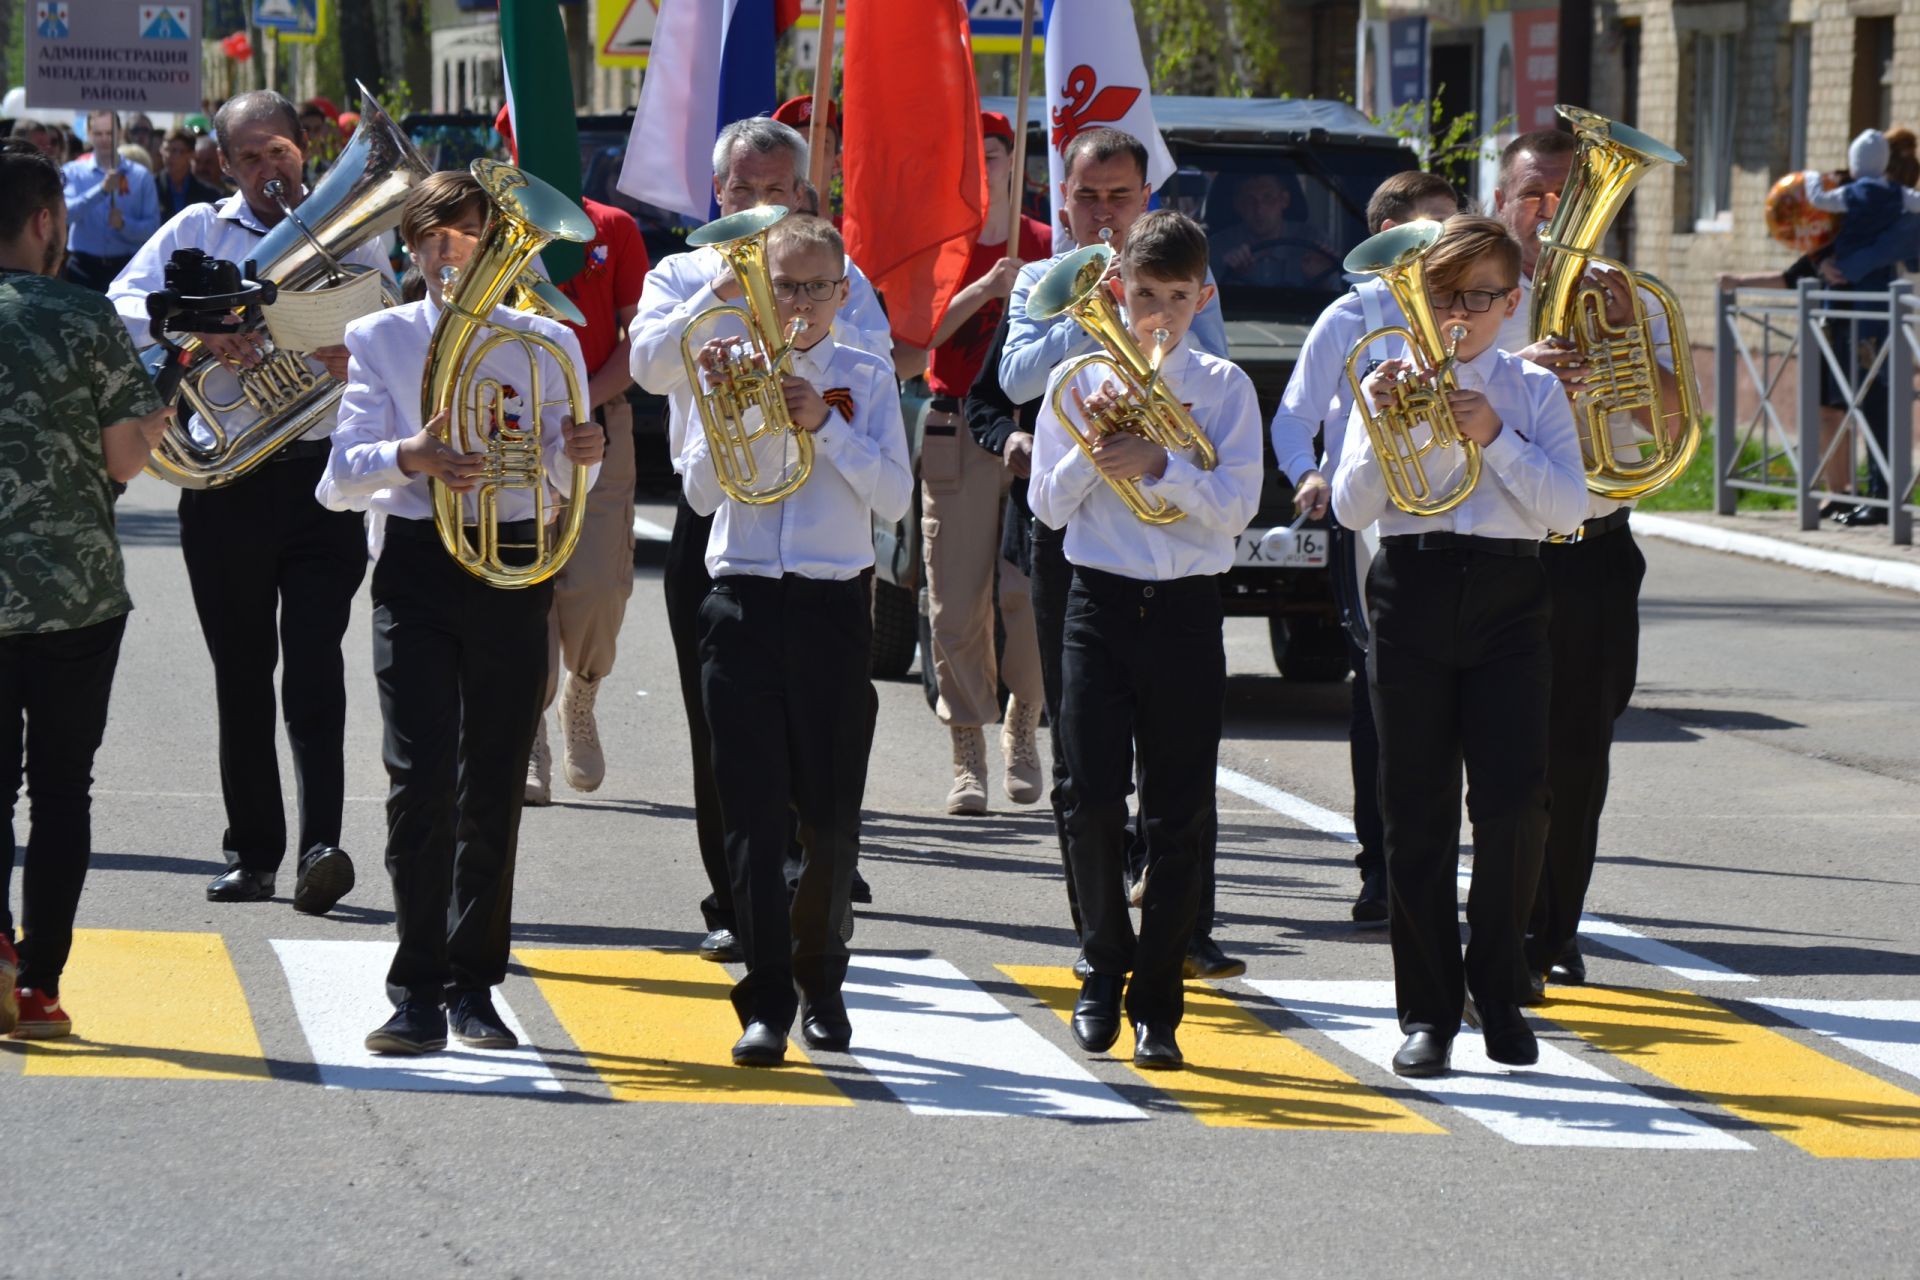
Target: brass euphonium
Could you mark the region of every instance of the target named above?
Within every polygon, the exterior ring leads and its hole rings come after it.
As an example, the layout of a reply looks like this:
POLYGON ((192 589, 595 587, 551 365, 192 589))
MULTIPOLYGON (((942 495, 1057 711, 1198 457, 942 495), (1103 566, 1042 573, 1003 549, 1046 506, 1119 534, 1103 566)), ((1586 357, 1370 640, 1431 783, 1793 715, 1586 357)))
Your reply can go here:
POLYGON ((589 217, 566 196, 532 175, 498 161, 476 160, 470 168, 492 205, 486 228, 464 269, 443 271, 442 311, 430 340, 422 389, 422 421, 450 410, 444 439, 457 452, 485 454, 485 464, 472 492, 473 530, 468 533, 468 496, 430 479, 436 528, 446 549, 464 569, 496 588, 521 588, 542 582, 559 571, 577 543, 584 518, 590 468, 575 463, 563 518, 552 528, 542 411, 557 401, 543 398, 539 355, 548 355, 562 370, 569 416, 578 424, 590 414, 571 356, 547 336, 497 325, 489 317, 511 295, 525 300, 533 257, 554 239, 587 242, 594 236, 589 217), (533 496, 533 543, 503 543, 498 512, 501 493, 521 489, 533 496), (527 366, 524 389, 481 375, 481 361, 510 344, 521 347, 527 366), (507 549, 531 552, 526 564, 508 564, 500 553, 507 549), (508 419, 509 400, 521 401, 518 424, 508 419))
POLYGON ((690 247, 712 246, 723 256, 743 291, 742 305, 724 304, 708 308, 693 318, 680 338, 683 361, 721 490, 733 501, 749 505, 775 504, 799 489, 811 474, 814 445, 812 434, 798 429, 786 406, 780 380, 791 370, 792 338, 805 323, 797 319, 782 331, 766 258, 766 233, 790 212, 782 205, 756 207, 709 222, 688 235, 690 247), (728 317, 746 327, 737 352, 703 378, 699 357, 701 328, 728 317), (764 482, 754 447, 770 437, 792 445, 792 455, 778 476, 764 482), (749 424, 749 415, 758 409, 760 424, 749 424))
POLYGON ((1681 154, 1643 133, 1584 109, 1560 104, 1555 109, 1573 125, 1579 146, 1554 216, 1541 235, 1542 249, 1533 275, 1530 332, 1535 341, 1552 337, 1568 341, 1586 359, 1586 379, 1572 397, 1591 492, 1610 499, 1629 500, 1661 489, 1685 471, 1701 444, 1701 399, 1681 308, 1672 293, 1655 277, 1599 255, 1597 249, 1634 186, 1658 164, 1686 165, 1681 154), (1664 311, 1679 403, 1674 413, 1666 412, 1660 386, 1657 335, 1641 291, 1651 295, 1664 311), (1593 266, 1620 272, 1632 287, 1633 318, 1617 327, 1607 321, 1607 292, 1587 276, 1593 266), (1635 457, 1623 462, 1609 422, 1615 413, 1632 415, 1650 430, 1650 438, 1634 447, 1635 457))
MULTIPOLYGON (((1089 458, 1102 437, 1124 432, 1138 435, 1172 453, 1193 453, 1195 465, 1210 471, 1218 464, 1216 450, 1182 403, 1168 391, 1158 374, 1164 350, 1158 346, 1150 358, 1142 352, 1132 336, 1111 293, 1100 285, 1115 252, 1104 244, 1084 246, 1061 260, 1034 285, 1028 296, 1027 313, 1032 320, 1046 323, 1066 313, 1099 341, 1104 349, 1068 362, 1057 374, 1051 405, 1057 418, 1089 458), (1085 414, 1068 400, 1075 377, 1089 368, 1107 368, 1119 385, 1119 396, 1098 411, 1085 414)), ((1152 525, 1167 525, 1184 518, 1185 513, 1165 499, 1147 494, 1136 480, 1107 476, 1108 483, 1137 518, 1152 525)), ((1164 344, 1164 329, 1155 335, 1164 344)))
POLYGON ((1343 268, 1351 274, 1376 276, 1393 293, 1407 324, 1377 328, 1363 336, 1350 352, 1346 367, 1355 402, 1372 443, 1390 501, 1400 510, 1416 517, 1447 513, 1465 501, 1478 481, 1482 464, 1479 447, 1461 432, 1445 395, 1457 388, 1451 369, 1465 327, 1454 323, 1443 336, 1431 306, 1425 279, 1425 258, 1442 234, 1441 223, 1421 220, 1390 228, 1365 240, 1347 256, 1343 268), (1403 338, 1419 375, 1394 380, 1382 405, 1370 405, 1356 367, 1374 342, 1393 335, 1403 338), (1429 459, 1451 461, 1446 473, 1429 474, 1429 459), (1451 488, 1441 493, 1436 485, 1457 471, 1451 488))
MULTIPOLYGON (((179 386, 183 404, 154 451, 145 470, 184 489, 218 488, 238 479, 333 415, 345 388, 308 354, 270 348, 258 366, 232 370, 191 339, 182 344, 193 360, 179 386)), ((286 207, 282 192, 271 192, 285 211, 283 219, 260 239, 252 254, 257 280, 274 282, 282 293, 338 284, 367 269, 340 261, 357 247, 395 226, 407 191, 433 171, 363 86, 360 124, 349 146, 297 208, 286 207)), ((397 293, 383 283, 385 304, 398 303, 397 293)))

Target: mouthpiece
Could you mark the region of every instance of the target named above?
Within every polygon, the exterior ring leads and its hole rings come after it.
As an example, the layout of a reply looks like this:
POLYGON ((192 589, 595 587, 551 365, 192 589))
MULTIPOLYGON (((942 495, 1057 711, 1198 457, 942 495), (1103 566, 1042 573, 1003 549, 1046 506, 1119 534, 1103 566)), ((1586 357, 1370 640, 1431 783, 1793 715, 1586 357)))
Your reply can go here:
POLYGON ((458 269, 451 265, 444 265, 439 272, 439 278, 444 290, 451 289, 458 277, 458 269))
POLYGON ((1456 323, 1447 327, 1448 347, 1445 358, 1445 366, 1449 366, 1455 362, 1458 347, 1465 337, 1468 331, 1465 325, 1456 323))
POLYGON ((1099 232, 1099 239, 1104 244, 1110 244, 1113 238, 1114 233, 1111 227, 1102 227, 1099 232))

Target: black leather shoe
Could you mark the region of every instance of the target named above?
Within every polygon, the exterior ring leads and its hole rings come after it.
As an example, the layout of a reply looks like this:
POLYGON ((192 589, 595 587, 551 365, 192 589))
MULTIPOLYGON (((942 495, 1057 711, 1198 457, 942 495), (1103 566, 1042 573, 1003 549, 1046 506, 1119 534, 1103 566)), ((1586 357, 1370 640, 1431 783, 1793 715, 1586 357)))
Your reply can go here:
POLYGON ((471 991, 458 994, 448 1009, 447 1022, 455 1038, 468 1047, 487 1049, 506 1049, 516 1047, 519 1043, 517 1036, 501 1019, 490 998, 490 993, 483 991, 471 991))
POLYGON ((825 1000, 812 1003, 804 1010, 802 1025, 803 1040, 812 1048, 844 1053, 850 1047, 851 1025, 843 1002, 837 997, 830 1001, 825 1000))
POLYGON ((241 866, 236 866, 211 882, 207 889, 207 900, 214 902, 250 902, 271 900, 275 891, 275 877, 273 873, 254 870, 241 866))
POLYGON ((1856 508, 1856 504, 1836 499, 1824 503, 1819 509, 1819 515, 1820 519, 1843 520, 1851 514, 1856 508))
POLYGON ((1246 972, 1246 962, 1230 958, 1210 936, 1196 935, 1191 941, 1183 966, 1183 977, 1191 979, 1221 979, 1239 976, 1246 972))
POLYGON ((1072 966, 1072 973, 1074 978, 1083 982, 1095 975, 1094 971, 1084 952, 1077 954, 1072 966))
POLYGON ((317 844, 300 858, 293 900, 294 909, 304 914, 324 915, 352 890, 355 883, 354 867, 348 855, 338 847, 317 844))
POLYGON ((1386 926, 1389 920, 1388 887, 1385 869, 1381 867, 1364 872, 1362 888, 1351 909, 1352 920, 1359 928, 1377 928, 1386 926))
POLYGON ((1184 1057, 1176 1042, 1173 1027, 1164 1024, 1142 1023, 1135 1026, 1136 1045, 1132 1061, 1136 1067, 1148 1070, 1172 1070, 1184 1067, 1184 1057))
POLYGON ((699 946, 698 953, 701 958, 718 963, 739 963, 742 959, 742 952, 734 932, 726 928, 716 928, 706 935, 699 946))
POLYGON ((1428 1030, 1411 1033, 1394 1056, 1391 1065, 1393 1073, 1399 1076, 1412 1078, 1435 1077, 1445 1074, 1449 1069, 1452 1038, 1428 1030))
POLYGON ((1537 1039, 1518 1005, 1506 1002, 1490 1003, 1478 1008, 1475 1023, 1481 1031, 1487 1056, 1494 1062, 1512 1066, 1529 1066, 1537 1063, 1539 1055, 1537 1039))
POLYGON ((1535 972, 1530 970, 1528 975, 1529 983, 1529 990, 1528 997, 1521 1003, 1532 1008, 1546 1003, 1546 974, 1535 972))
POLYGON ((1072 1035, 1078 1045, 1090 1053, 1103 1053, 1113 1045, 1119 1034, 1124 981, 1120 977, 1095 973, 1084 981, 1070 1023, 1072 1035))
POLYGON ((1569 942, 1566 947, 1554 961, 1546 976, 1556 984, 1581 985, 1587 981, 1587 972, 1584 958, 1577 949, 1577 943, 1569 942))
POLYGON ((850 901, 857 904, 871 904, 873 900, 872 890, 857 869, 853 873, 851 882, 850 901))
POLYGON ((1868 506, 1863 504, 1858 506, 1851 512, 1837 517, 1837 522, 1849 528, 1883 526, 1889 523, 1889 515, 1886 508, 1877 506, 1868 506))
POLYGON ((787 1044, 785 1033, 762 1021, 755 1020, 749 1023, 731 1051, 735 1065, 750 1067, 772 1067, 781 1065, 784 1061, 787 1044))
POLYGON ((396 1055, 418 1055, 441 1051, 446 1048, 448 1026, 445 1012, 439 1005, 426 1001, 409 1000, 402 1003, 387 1022, 366 1037, 365 1047, 374 1053, 396 1055))

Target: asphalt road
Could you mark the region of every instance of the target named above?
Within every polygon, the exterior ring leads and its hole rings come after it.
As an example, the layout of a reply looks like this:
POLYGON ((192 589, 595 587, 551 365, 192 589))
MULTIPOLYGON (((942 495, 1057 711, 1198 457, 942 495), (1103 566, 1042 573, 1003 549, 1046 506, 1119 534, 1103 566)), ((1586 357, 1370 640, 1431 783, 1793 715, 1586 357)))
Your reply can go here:
POLYGON ((1470 1034, 1451 1083, 1419 1090, 1389 1075, 1385 935, 1351 928, 1344 687, 1291 686, 1274 676, 1262 624, 1230 621, 1228 738, 1222 745, 1220 939, 1251 973, 1189 996, 1188 1073, 1150 1083, 1118 1061, 1086 1061, 1042 997, 1060 990, 1073 948, 1047 819, 1000 802, 984 820, 945 817, 946 739, 913 682, 883 684, 862 864, 877 896, 855 934, 854 1055, 794 1053, 786 1071, 745 1075, 722 1067, 732 1036, 721 971, 689 955, 701 932, 684 733, 655 570, 639 570, 619 663, 599 708, 611 768, 603 789, 525 816, 516 902, 518 968, 503 993, 534 1049, 511 1058, 471 1053, 420 1069, 357 1060, 351 1043, 378 1021, 393 923, 381 859, 384 788, 364 589, 349 636, 348 846, 362 883, 333 918, 302 918, 287 903, 214 907, 202 889, 222 865, 211 682, 178 556, 170 490, 143 479, 121 506, 135 600, 95 789, 96 855, 66 994, 81 1036, 63 1049, 0 1049, 2 1275, 679 1275, 1512 1274, 1913 1274, 1920 1178, 1920 889, 1912 833, 1920 816, 1920 599, 1649 541, 1641 693, 1622 723, 1587 943, 1594 987, 1557 989, 1537 1020, 1549 1053, 1530 1073, 1474 1068, 1470 1034))

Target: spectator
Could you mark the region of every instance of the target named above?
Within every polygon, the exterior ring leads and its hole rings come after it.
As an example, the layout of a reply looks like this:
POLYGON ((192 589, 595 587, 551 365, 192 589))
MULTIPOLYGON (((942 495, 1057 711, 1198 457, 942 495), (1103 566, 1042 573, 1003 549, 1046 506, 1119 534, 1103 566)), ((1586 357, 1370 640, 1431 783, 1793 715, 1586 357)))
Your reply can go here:
POLYGON ((29 118, 24 118, 13 122, 10 133, 12 139, 28 142, 57 165, 63 162, 64 157, 56 155, 57 134, 42 122, 29 118))
POLYGON ((143 168, 151 175, 157 173, 151 153, 146 147, 129 141, 121 144, 118 149, 119 156, 143 168))
MULTIPOLYGON (((151 155, 159 138, 150 118, 144 113, 134 113, 128 120, 125 131, 125 142, 139 147, 151 155)), ((150 171, 153 166, 148 164, 150 171)))
POLYGON ((196 141, 194 135, 185 129, 177 128, 168 134, 163 147, 163 168, 155 172, 162 219, 170 219, 188 206, 199 203, 216 203, 223 198, 223 192, 199 179, 193 171, 196 141))
POLYGON ((192 174, 204 184, 224 194, 231 194, 233 187, 226 177, 221 158, 217 139, 210 134, 201 134, 195 138, 192 162, 192 174))
POLYGON ((1259 173, 1241 180, 1234 194, 1233 208, 1240 221, 1211 238, 1223 283, 1264 287, 1305 287, 1321 283, 1336 287, 1334 256, 1308 238, 1304 230, 1290 235, 1285 222, 1294 197, 1290 185, 1277 174, 1259 173))
POLYGON ((70 161, 63 170, 69 229, 67 279, 103 294, 112 280, 160 225, 159 205, 152 173, 117 154, 119 123, 115 112, 105 111, 89 114, 87 123, 93 158, 70 161))
POLYGON ((308 169, 305 180, 312 186, 337 158, 341 147, 340 133, 336 125, 339 113, 329 99, 316 97, 304 102, 299 112, 300 121, 307 134, 308 169))

